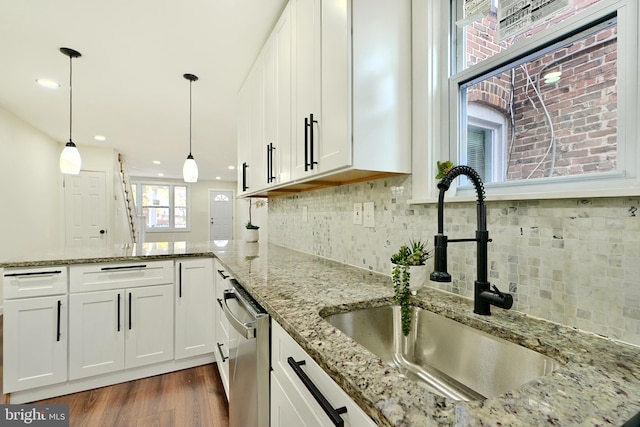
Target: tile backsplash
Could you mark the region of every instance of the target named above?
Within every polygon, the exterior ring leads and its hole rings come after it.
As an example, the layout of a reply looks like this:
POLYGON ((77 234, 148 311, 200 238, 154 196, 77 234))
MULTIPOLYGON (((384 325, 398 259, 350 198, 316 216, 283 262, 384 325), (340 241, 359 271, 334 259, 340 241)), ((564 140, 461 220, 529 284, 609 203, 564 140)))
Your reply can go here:
MULTIPOLYGON (((640 346, 640 198, 595 198, 579 199, 487 202, 487 223, 492 241, 489 245, 489 280, 501 289, 514 294, 514 310, 634 344, 640 346)), ((411 177, 394 177, 269 199, 269 240, 274 243, 369 270, 390 274, 390 255, 410 239, 422 239, 432 246, 437 227, 437 205, 411 205, 411 177), (355 225, 353 219, 354 203, 374 202, 374 227, 355 225), (307 222, 303 217, 304 206, 307 210, 307 222)), ((472 298, 476 271, 475 243, 449 243, 448 264, 453 281, 449 283, 426 282, 430 286, 472 298)), ((445 233, 451 238, 474 237, 476 226, 476 203, 464 203, 447 203, 445 207, 445 233)))

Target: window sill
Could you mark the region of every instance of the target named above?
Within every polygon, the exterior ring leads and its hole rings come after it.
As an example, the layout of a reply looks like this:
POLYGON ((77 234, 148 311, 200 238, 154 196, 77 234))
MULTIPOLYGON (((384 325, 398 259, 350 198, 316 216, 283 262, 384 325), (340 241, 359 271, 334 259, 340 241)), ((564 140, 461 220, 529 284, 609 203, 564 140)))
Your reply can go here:
MULTIPOLYGON (((593 190, 572 191, 547 193, 536 193, 502 194, 490 194, 490 190, 485 196, 485 200, 489 202, 494 201, 544 200, 565 199, 584 199, 614 197, 640 197, 640 188, 625 188, 621 189, 593 190)), ((475 202, 477 199, 475 195, 455 195, 455 189, 451 188, 445 197, 445 203, 471 202, 475 202)), ((425 198, 415 198, 408 200, 409 204, 438 204, 438 197, 427 197, 425 198)))

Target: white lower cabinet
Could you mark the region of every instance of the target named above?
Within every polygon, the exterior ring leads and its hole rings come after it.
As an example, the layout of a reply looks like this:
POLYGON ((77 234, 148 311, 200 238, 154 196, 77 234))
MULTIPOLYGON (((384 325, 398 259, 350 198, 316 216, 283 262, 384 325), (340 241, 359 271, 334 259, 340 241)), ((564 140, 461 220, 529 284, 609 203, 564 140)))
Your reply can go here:
POLYGON ((216 345, 215 356, 218 369, 224 388, 227 398, 229 395, 229 353, 232 343, 230 340, 229 330, 230 326, 228 321, 222 310, 223 292, 231 287, 230 282, 231 274, 224 270, 219 261, 215 260, 214 269, 215 267, 215 296, 216 300, 215 305, 216 309, 215 311, 216 345))
POLYGON ((59 383, 67 380, 67 295, 59 295, 58 296, 40 297, 21 299, 8 299, 4 301, 4 328, 3 393, 9 393, 59 383))
POLYGON ((334 427, 341 418, 344 426, 359 427, 370 427, 376 425, 360 408, 284 330, 277 322, 272 321, 272 349, 271 357, 272 361, 271 384, 271 427, 304 426, 312 427, 321 426, 334 427), (334 421, 330 418, 328 412, 333 413, 334 421))
POLYGON ((175 358, 180 359, 215 352, 215 313, 216 309, 214 276, 213 275, 213 258, 198 258, 176 261, 175 314, 175 358))
POLYGON ((69 379, 72 380, 169 360, 174 356, 174 344, 173 285, 158 285, 126 289, 92 292, 72 293, 69 297, 69 318, 70 322, 69 335, 69 379))

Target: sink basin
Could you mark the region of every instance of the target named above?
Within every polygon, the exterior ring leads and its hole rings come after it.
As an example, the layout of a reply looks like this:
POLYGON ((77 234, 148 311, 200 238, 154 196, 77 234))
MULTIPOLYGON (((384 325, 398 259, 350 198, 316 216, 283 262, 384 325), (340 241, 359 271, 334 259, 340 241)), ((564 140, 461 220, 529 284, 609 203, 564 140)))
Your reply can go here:
POLYGON ((390 305, 346 312, 326 316, 325 320, 365 347, 390 365, 398 368, 401 373, 441 396, 457 400, 482 400, 508 392, 536 378, 550 373, 561 365, 555 360, 539 353, 421 308, 411 307, 411 330, 407 338, 401 333, 400 306, 390 305))

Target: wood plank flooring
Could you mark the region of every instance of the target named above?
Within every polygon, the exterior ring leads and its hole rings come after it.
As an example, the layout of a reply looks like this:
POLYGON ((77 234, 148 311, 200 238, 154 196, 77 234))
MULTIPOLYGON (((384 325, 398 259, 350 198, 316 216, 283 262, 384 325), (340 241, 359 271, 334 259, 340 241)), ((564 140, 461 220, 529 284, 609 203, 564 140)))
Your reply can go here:
MULTIPOLYGON (((222 383, 215 363, 166 374, 35 402, 33 403, 68 404, 70 413, 70 427, 229 427, 228 406, 222 383)), ((3 316, 0 316, 0 387, 2 384, 2 332, 3 316)))
POLYGON ((34 403, 69 404, 69 418, 71 427, 188 427, 229 427, 229 411, 222 384, 216 365, 212 364, 114 385, 39 401, 34 403))
POLYGON ((33 403, 68 404, 70 409, 70 427, 76 427, 188 427, 228 427, 228 407, 221 381, 214 363, 171 373, 87 391, 40 401, 33 403))

